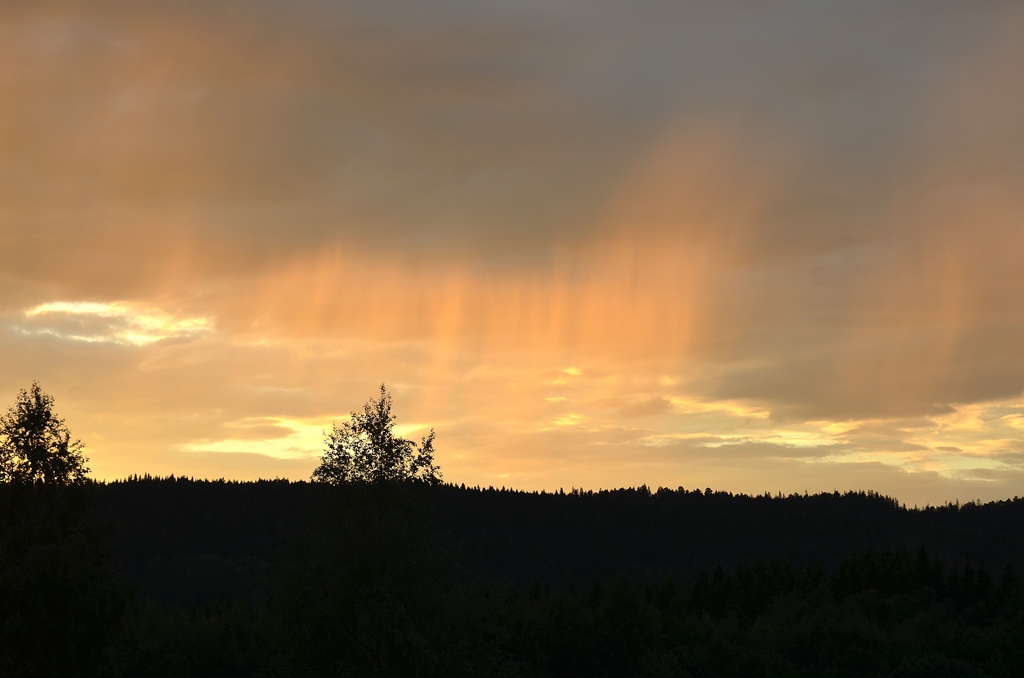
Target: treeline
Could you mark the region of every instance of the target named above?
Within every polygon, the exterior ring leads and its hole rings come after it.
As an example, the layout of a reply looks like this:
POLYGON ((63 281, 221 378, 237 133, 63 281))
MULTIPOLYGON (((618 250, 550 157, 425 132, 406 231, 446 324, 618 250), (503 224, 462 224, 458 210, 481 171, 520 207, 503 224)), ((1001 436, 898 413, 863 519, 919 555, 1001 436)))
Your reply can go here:
MULTIPOLYGON (((669 575, 686 579, 719 565, 728 568, 762 559, 834 567, 850 555, 870 549, 918 551, 922 547, 945 565, 981 564, 998 571, 1007 565, 1024 563, 1024 499, 909 509, 892 499, 871 492, 750 496, 704 490, 634 488, 602 491, 537 492, 445 485, 432 487, 411 484, 404 490, 415 500, 419 514, 430 517, 430 529, 458 550, 461 562, 480 580, 556 584, 626 574, 649 579, 669 575)), ((263 481, 248 483, 143 477, 94 486, 97 507, 114 526, 116 556, 124 569, 136 575, 198 558, 272 561, 293 535, 308 527, 323 495, 358 491, 345 486, 333 488, 303 482, 263 481)))
POLYGON ((910 509, 875 493, 751 497, 711 491, 629 489, 598 492, 538 493, 411 483, 374 483, 337 486, 273 481, 249 483, 147 477, 64 488, 0 486, 0 675, 219 676, 1011 676, 1024 675, 1024 500, 910 509))

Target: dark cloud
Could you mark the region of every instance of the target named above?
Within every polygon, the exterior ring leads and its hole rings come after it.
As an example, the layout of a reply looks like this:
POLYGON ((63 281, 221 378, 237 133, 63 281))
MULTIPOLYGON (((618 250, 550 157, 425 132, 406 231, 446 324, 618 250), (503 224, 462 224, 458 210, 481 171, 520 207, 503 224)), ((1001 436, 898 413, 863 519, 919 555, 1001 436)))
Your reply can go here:
MULTIPOLYGON (((644 11, 611 2, 599 5, 435 6, 410 10, 406 3, 264 3, 67 4, 14 13, 7 21, 9 64, 3 140, 9 205, 32 205, 34 218, 54 222, 97 217, 115 205, 132 217, 156 209, 182 215, 172 227, 197 229, 201 238, 225 235, 244 249, 361 238, 367 226, 399 242, 471 245, 496 257, 511 245, 529 249, 587 227, 611 184, 663 130, 681 120, 723 119, 742 145, 743 161, 788 174, 744 244, 762 257, 841 247, 885 232, 884 219, 864 219, 884 209, 889 186, 930 142, 919 129, 971 58, 977 58, 1004 12, 917 11, 913 8, 829 6, 792 3, 788 12, 755 7, 716 9, 650 4, 644 11)), ((946 135, 963 122, 952 119, 933 133, 946 135)))

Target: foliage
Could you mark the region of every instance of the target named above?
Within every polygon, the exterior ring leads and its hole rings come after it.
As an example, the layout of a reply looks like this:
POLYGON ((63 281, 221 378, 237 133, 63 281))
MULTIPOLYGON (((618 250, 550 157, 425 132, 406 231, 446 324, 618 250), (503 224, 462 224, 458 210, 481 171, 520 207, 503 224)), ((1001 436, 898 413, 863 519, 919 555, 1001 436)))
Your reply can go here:
POLYGON ((0 481, 32 484, 41 483, 60 486, 82 484, 89 471, 82 441, 73 439, 64 421, 53 412, 54 397, 43 392, 34 381, 29 390, 21 390, 14 403, 0 419, 0 481))
POLYGON ((93 510, 89 486, 64 487, 42 484, 8 484, 0 486, 0 676, 96 676, 106 663, 111 638, 116 635, 127 598, 125 583, 113 566, 106 527, 93 510))
POLYGON ((348 676, 371 677, 400 676, 501 676, 502 663, 483 617, 467 598, 457 564, 442 535, 434 529, 430 508, 413 485, 357 483, 320 493, 320 501, 308 524, 277 563, 271 597, 271 616, 275 622, 277 667, 284 676, 348 676))
MULTIPOLYGON (((578 676, 893 676, 1014 677, 1024 675, 1024 499, 911 510, 871 493, 747 497, 706 491, 630 489, 598 492, 536 493, 413 483, 350 483, 336 487, 273 480, 254 483, 137 478, 115 483, 68 488, 8 485, 1 490, 88 490, 117 524, 119 562, 136 578, 140 604, 130 606, 123 640, 110 649, 117 676, 217 675, 222 676, 578 676)), ((24 644, 38 627, 34 648, 44 647, 52 627, 33 622, 12 628, 9 638, 24 644)), ((36 613, 67 602, 58 596, 35 609, 36 613)), ((34 571, 30 570, 10 571, 12 584, 34 571)), ((18 525, 26 512, 1 512, 18 525)), ((9 665, 0 665, 0 675, 18 675, 9 665)))
POLYGON ((111 678, 176 678, 182 676, 215 676, 219 678, 249 678, 268 675, 264 672, 269 663, 268 622, 265 606, 258 607, 242 602, 222 603, 164 604, 151 599, 144 599, 127 610, 123 633, 112 650, 113 660, 106 674, 111 678))
POLYGON ((349 421, 340 426, 334 425, 331 432, 325 435, 326 450, 319 465, 312 474, 312 481, 337 485, 347 483, 375 483, 385 481, 407 481, 412 480, 435 484, 441 482, 441 470, 433 461, 435 434, 433 430, 417 444, 394 434, 394 422, 396 418, 392 413, 392 397, 381 383, 379 400, 372 398, 365 404, 361 413, 353 412, 349 421))

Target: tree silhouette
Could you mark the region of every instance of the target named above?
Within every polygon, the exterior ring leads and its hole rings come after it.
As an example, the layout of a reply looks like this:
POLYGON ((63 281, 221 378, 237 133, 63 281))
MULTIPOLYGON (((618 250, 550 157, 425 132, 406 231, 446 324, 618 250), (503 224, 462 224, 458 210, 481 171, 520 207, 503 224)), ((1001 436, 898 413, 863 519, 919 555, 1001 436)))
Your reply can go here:
POLYGON ((64 421, 53 412, 53 397, 41 390, 37 382, 33 382, 29 390, 22 389, 6 414, 0 417, 0 481, 31 484, 39 483, 58 486, 82 484, 89 471, 82 441, 73 439, 64 421))
POLYGON ((0 676, 101 676, 108 648, 117 632, 127 599, 124 582, 116 572, 110 551, 110 536, 102 519, 93 509, 93 485, 86 485, 87 468, 83 442, 72 437, 64 421, 53 412, 53 398, 33 382, 29 389, 20 391, 11 407, 0 418, 0 510, 0 676))
POLYGON ((435 484, 441 481, 441 469, 433 463, 434 429, 418 445, 413 441, 395 436, 393 429, 396 417, 391 413, 392 397, 381 383, 379 399, 370 398, 361 412, 352 412, 349 421, 339 426, 335 424, 325 438, 326 450, 312 476, 313 481, 335 485, 347 483, 373 483, 385 481, 405 481, 412 480, 435 484))
POLYGON ((0 675, 22 678, 52 676, 79 677, 104 675, 107 651, 113 647, 131 592, 128 581, 118 573, 111 552, 111 531, 93 504, 93 485, 60 485, 41 483, 0 483, 0 675))

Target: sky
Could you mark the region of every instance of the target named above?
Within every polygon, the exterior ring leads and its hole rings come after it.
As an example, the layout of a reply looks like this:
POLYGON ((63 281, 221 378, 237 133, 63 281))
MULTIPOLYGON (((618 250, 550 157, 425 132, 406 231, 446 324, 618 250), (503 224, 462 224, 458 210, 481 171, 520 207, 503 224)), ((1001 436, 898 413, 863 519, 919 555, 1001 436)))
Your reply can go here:
POLYGON ((607 0, 178 0, 6 1, 0 4, 0 405, 37 380, 87 451, 94 477, 107 480, 144 473, 215 478, 308 478, 323 452, 323 434, 386 385, 393 395, 399 434, 414 438, 436 429, 436 460, 450 483, 532 489, 682 486, 751 493, 875 490, 915 505, 1024 496, 1024 6, 1020 2, 607 0))

